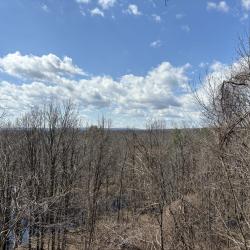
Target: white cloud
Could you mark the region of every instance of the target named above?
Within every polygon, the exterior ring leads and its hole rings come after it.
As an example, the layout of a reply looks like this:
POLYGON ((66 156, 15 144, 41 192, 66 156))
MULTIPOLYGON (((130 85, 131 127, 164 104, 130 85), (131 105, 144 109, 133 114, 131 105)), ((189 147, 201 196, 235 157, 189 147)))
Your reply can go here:
POLYGON ((103 9, 108 9, 114 6, 116 2, 116 0, 99 0, 98 3, 103 9))
POLYGON ((104 17, 104 12, 102 11, 98 8, 95 8, 90 11, 90 12, 92 16, 100 16, 104 17))
POLYGON ((15 76, 19 78, 35 80, 44 81, 55 81, 55 79, 59 80, 64 77, 68 76, 79 75, 85 75, 84 71, 79 68, 72 63, 72 59, 68 57, 65 57, 62 59, 53 54, 44 55, 40 57, 32 55, 23 55, 19 52, 15 52, 7 55, 1 58, 0 59, 0 71, 4 72, 12 76, 15 76))
POLYGON ((250 0, 241 0, 242 7, 246 10, 250 10, 250 0))
POLYGON ((82 4, 86 4, 91 2, 91 0, 76 0, 77 3, 82 4))
POLYGON ((215 61, 210 65, 209 69, 210 67, 210 71, 215 72, 220 72, 220 75, 223 71, 224 72, 227 70, 228 66, 224 64, 219 61, 215 61))
POLYGON ((184 120, 188 117, 197 117, 197 113, 191 101, 191 95, 187 87, 188 78, 186 72, 191 65, 187 64, 180 67, 174 67, 170 62, 164 62, 141 76, 131 74, 123 75, 119 79, 115 79, 109 76, 94 76, 80 79, 69 77, 76 74, 83 74, 83 70, 73 65, 72 59, 61 59, 54 55, 46 55, 39 57, 31 55, 22 56, 19 52, 0 58, 1 70, 11 75, 22 79, 23 83, 17 84, 4 81, 0 82, 0 93, 1 105, 14 114, 24 111, 32 106, 42 104, 52 96, 59 100, 65 100, 70 99, 85 109, 95 112, 101 111, 105 108, 115 118, 121 116, 128 122, 134 117, 140 116, 144 119, 158 116, 162 118, 164 117, 177 121, 184 120), (12 59, 17 57, 17 61, 12 59))
POLYGON ((47 5, 45 4, 44 3, 41 7, 43 11, 48 12, 49 12, 49 9, 47 5))
POLYGON ((209 105, 210 101, 212 101, 211 96, 211 91, 216 93, 218 87, 222 84, 224 80, 227 80, 234 76, 240 72, 248 71, 249 69, 247 59, 242 58, 237 61, 235 61, 232 65, 228 65, 223 63, 219 61, 215 61, 209 65, 207 62, 205 65, 207 68, 208 72, 204 78, 202 82, 197 91, 197 93, 201 100, 207 105, 209 105))
POLYGON ((214 10, 222 12, 228 12, 230 8, 229 7, 227 3, 225 2, 227 1, 220 1, 219 3, 213 2, 207 2, 207 10, 214 10))
POLYGON ((190 29, 189 25, 182 25, 181 28, 183 31, 187 32, 187 33, 191 31, 191 27, 190 29))
POLYGON ((162 41, 161 40, 157 40, 155 41, 154 41, 150 43, 150 47, 157 48, 161 47, 162 45, 162 41))
POLYGON ((133 15, 138 16, 142 14, 139 10, 137 5, 133 4, 130 4, 127 9, 126 12, 129 14, 133 15))
POLYGON ((157 23, 161 23, 162 19, 161 20, 161 16, 154 14, 152 14, 152 16, 153 20, 157 23))
POLYGON ((200 68, 204 68, 208 67, 209 63, 205 62, 201 62, 199 65, 200 68))

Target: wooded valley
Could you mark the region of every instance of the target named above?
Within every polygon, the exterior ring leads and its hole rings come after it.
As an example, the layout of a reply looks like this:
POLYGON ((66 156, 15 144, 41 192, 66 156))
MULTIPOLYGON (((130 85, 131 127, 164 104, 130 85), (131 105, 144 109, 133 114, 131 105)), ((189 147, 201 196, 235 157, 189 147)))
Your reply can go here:
POLYGON ((63 105, 53 102, 31 110, 15 122, 6 123, 3 116, 0 138, 0 249, 87 249, 129 249, 133 250, 146 249, 250 249, 250 205, 249 170, 250 153, 249 84, 250 74, 249 53, 241 57, 240 71, 234 72, 225 80, 215 85, 212 78, 207 83, 208 102, 199 100, 207 126, 199 129, 167 129, 164 121, 155 121, 148 124, 146 130, 112 130, 109 121, 102 119, 97 126, 91 126, 83 129, 77 112, 73 104, 69 102, 63 105))

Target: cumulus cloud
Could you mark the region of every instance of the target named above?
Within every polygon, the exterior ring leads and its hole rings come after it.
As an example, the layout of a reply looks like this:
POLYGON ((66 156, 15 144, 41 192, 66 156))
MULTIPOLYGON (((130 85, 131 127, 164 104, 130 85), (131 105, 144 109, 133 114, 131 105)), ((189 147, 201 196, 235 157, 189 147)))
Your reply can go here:
POLYGON ((48 12, 49 12, 49 7, 45 4, 44 3, 41 7, 43 11, 48 12))
POLYGON ((98 3, 103 9, 108 9, 114 6, 116 2, 116 0, 99 0, 98 3))
POLYGON ((99 16, 104 17, 104 12, 102 11, 98 8, 95 8, 90 11, 90 12, 92 16, 99 16))
MULTIPOLYGON (((211 91, 216 91, 217 88, 221 85, 224 80, 227 80, 234 76, 240 72, 248 71, 248 63, 246 58, 240 58, 240 59, 231 64, 232 65, 225 64, 219 61, 215 61, 210 64, 206 63, 205 65, 207 69, 206 71, 208 72, 197 90, 197 94, 204 103, 208 105, 210 102, 211 91)), ((203 67, 203 62, 202 65, 203 67)))
POLYGON ((57 79, 61 79, 63 77, 68 76, 81 75, 85 75, 84 71, 72 63, 72 59, 66 56, 62 59, 53 54, 44 55, 39 57, 40 56, 28 55, 22 55, 19 51, 9 54, 3 57, 0 57, 0 71, 4 72, 8 74, 19 78, 35 80, 44 81, 53 81, 57 79))
POLYGON ((43 103, 52 96, 60 100, 72 99, 77 104, 93 112, 97 112, 104 109, 117 116, 128 117, 128 119, 139 116, 144 118, 153 117, 157 115, 162 118, 165 117, 176 120, 183 120, 190 116, 197 117, 197 112, 193 107, 191 101, 191 94, 187 87, 188 78, 186 73, 190 65, 188 64, 178 67, 174 67, 170 62, 164 62, 149 71, 144 75, 139 76, 132 74, 123 75, 119 79, 115 79, 109 76, 96 76, 81 78, 82 79, 67 77, 68 76, 84 73, 79 67, 74 66, 71 59, 61 59, 53 55, 52 58, 58 62, 54 64, 47 60, 52 56, 47 55, 39 57, 29 55, 23 56, 19 53, 15 53, 6 56, 1 59, 0 63, 2 71, 22 79, 23 84, 17 84, 5 81, 0 82, 0 91, 1 105, 17 114, 18 112, 43 103), (53 84, 43 79, 55 78, 55 74, 60 75, 53 84), (14 55, 18 57, 19 62, 9 59, 10 55, 14 55), (64 77, 60 77, 63 73, 64 77), (35 61, 38 60, 39 64, 35 61))
POLYGON ((250 0, 241 0, 242 7, 246 10, 248 10, 246 11, 250 10, 250 0))
POLYGON ((150 43, 150 47, 154 48, 158 48, 162 46, 162 41, 160 40, 156 40, 150 43))
POLYGON ((76 0, 77 3, 82 4, 86 4, 91 2, 91 0, 76 0))
POLYGON ((229 7, 226 1, 221 1, 217 3, 215 2, 207 2, 207 10, 214 10, 222 12, 228 12, 230 8, 229 7))
POLYGON ((133 15, 138 16, 142 14, 139 10, 138 6, 134 4, 130 4, 127 9, 126 12, 127 13, 131 15, 133 15))

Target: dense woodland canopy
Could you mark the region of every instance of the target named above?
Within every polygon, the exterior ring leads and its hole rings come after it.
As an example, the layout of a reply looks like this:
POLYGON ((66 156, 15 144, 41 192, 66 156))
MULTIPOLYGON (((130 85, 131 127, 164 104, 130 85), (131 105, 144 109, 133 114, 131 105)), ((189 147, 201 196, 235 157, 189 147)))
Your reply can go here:
POLYGON ((53 102, 32 110, 12 123, 5 123, 3 116, 0 138, 0 249, 24 248, 33 249, 129 249, 133 250, 146 249, 250 249, 250 150, 250 121, 249 117, 250 105, 250 52, 244 48, 241 52, 237 70, 232 70, 230 77, 218 84, 214 84, 211 77, 208 83, 208 102, 199 101, 203 109, 208 126, 201 129, 167 129, 163 121, 156 121, 149 124, 145 130, 127 130, 115 131, 110 128, 110 122, 104 119, 100 121, 98 126, 91 126, 83 130, 78 114, 73 104, 69 103, 63 105, 53 102))

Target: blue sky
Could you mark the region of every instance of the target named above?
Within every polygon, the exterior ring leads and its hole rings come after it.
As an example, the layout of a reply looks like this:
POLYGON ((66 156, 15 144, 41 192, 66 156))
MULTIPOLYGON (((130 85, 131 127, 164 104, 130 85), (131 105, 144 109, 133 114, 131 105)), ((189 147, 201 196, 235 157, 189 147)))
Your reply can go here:
POLYGON ((249 20, 250 0, 209 1, 205 0, 169 0, 166 7, 163 0, 5 0, 0 0, 0 89, 1 107, 6 109, 11 118, 34 106, 42 103, 52 96, 60 100, 72 99, 77 104, 84 119, 94 123, 101 114, 113 119, 113 127, 143 127, 148 119, 165 119, 170 124, 192 121, 195 125, 199 120, 199 112, 187 87, 187 83, 194 82, 206 70, 213 71, 220 70, 235 61, 238 37, 249 31, 249 20))

